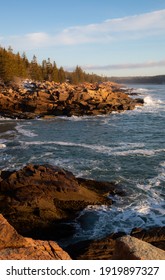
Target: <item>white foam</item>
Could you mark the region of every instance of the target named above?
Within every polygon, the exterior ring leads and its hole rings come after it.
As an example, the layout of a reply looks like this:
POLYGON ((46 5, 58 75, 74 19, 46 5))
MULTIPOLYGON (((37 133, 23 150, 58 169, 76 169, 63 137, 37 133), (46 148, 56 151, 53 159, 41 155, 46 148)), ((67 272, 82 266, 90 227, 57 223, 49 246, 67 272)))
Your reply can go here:
POLYGON ((164 161, 159 164, 161 167, 165 167, 165 161, 164 161))
POLYGON ((16 127, 16 130, 21 134, 28 137, 32 137, 31 138, 36 136, 38 135, 30 130, 22 128, 26 125, 19 125, 19 123, 16 127))
POLYGON ((6 148, 6 145, 2 143, 2 145, 0 142, 0 149, 6 148))
POLYGON ((147 149, 141 149, 139 148, 144 146, 144 143, 119 143, 118 146, 114 147, 111 147, 103 145, 96 145, 81 143, 68 142, 60 141, 30 141, 26 142, 22 141, 18 141, 24 146, 33 145, 52 145, 52 146, 56 145, 70 147, 78 147, 92 150, 96 152, 96 153, 100 153, 115 156, 127 156, 132 154, 133 155, 137 155, 152 156, 156 154, 157 153, 165 152, 165 149, 151 149, 153 150, 147 149), (139 149, 134 149, 137 148, 139 149))
POLYGON ((120 151, 114 152, 114 155, 121 156, 127 156, 132 154, 137 155, 152 156, 156 154, 157 153, 165 152, 165 149, 154 149, 156 150, 152 149, 154 150, 144 149, 134 149, 136 150, 132 150, 120 151))
MULTIPOLYGON (((80 213, 78 220, 85 214, 92 212, 96 212, 97 216, 96 222, 90 226, 90 222, 88 227, 82 230, 80 222, 80 227, 78 232, 74 237, 79 239, 84 238, 98 238, 106 236, 108 233, 121 232, 121 231, 129 234, 133 228, 137 227, 144 228, 148 228, 154 226, 164 226, 164 219, 165 211, 162 207, 162 203, 157 203, 156 200, 148 199, 147 197, 139 201, 137 200, 132 203, 127 203, 124 208, 123 205, 122 200, 121 205, 117 203, 111 207, 103 206, 89 206, 80 213)), ((85 217, 88 218, 88 216, 85 217)))
POLYGON ((69 117, 67 116, 57 116, 56 119, 59 119, 69 121, 76 121, 74 122, 81 121, 87 121, 94 118, 94 116, 85 116, 87 115, 81 116, 74 116, 74 115, 69 117))
POLYGON ((135 88, 134 87, 133 92, 145 93, 144 92, 148 91, 148 89, 144 88, 135 88))
POLYGON ((148 106, 153 106, 157 105, 162 104, 162 101, 158 99, 155 99, 150 96, 146 96, 145 98, 144 96, 144 104, 146 104, 148 106))
POLYGON ((144 88, 140 87, 142 88, 133 88, 132 91, 134 93, 144 94, 154 92, 155 90, 154 89, 144 88))

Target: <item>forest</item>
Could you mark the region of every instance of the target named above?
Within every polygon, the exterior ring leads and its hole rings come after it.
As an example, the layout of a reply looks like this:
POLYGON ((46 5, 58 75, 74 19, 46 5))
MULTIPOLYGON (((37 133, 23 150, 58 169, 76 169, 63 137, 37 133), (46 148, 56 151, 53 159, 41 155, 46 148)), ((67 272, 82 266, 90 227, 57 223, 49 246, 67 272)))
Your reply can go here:
POLYGON ((43 60, 41 64, 38 63, 36 55, 35 54, 30 62, 28 59, 24 51, 21 56, 19 52, 14 54, 11 46, 7 49, 0 47, 0 80, 6 83, 16 80, 18 78, 26 79, 26 78, 39 81, 52 81, 61 83, 66 81, 72 84, 77 84, 85 82, 91 82, 89 83, 98 82, 102 82, 107 81, 108 77, 103 77, 95 74, 91 74, 84 72, 80 66, 76 66, 75 70, 73 72, 65 71, 62 66, 58 68, 55 61, 51 62, 50 58, 43 60))

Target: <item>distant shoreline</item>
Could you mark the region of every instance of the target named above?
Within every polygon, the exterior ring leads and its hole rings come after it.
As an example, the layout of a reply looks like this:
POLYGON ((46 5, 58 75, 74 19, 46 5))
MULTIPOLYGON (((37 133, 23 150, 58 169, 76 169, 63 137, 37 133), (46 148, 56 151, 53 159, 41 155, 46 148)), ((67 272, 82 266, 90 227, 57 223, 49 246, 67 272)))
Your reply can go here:
POLYGON ((165 84, 165 75, 158 75, 154 76, 136 76, 120 77, 111 77, 110 80, 117 83, 120 83, 135 84, 133 83, 138 84, 165 84))

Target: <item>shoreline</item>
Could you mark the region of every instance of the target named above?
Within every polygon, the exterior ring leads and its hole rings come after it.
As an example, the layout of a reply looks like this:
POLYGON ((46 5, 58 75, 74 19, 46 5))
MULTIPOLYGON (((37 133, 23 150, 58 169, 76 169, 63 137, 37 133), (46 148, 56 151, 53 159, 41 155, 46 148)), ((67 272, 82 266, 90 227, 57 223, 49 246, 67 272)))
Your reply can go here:
MULTIPOLYGON (((107 187, 110 188, 110 182, 100 182, 92 180, 76 178, 72 173, 58 167, 45 166, 38 164, 38 166, 26 166, 23 173, 23 168, 16 171, 1 171, 0 184, 1 191, 0 196, 0 203, 2 211, 6 211, 5 218, 17 229, 19 234, 28 238, 38 239, 48 243, 42 243, 49 247, 50 243, 48 240, 59 241, 59 236, 64 239, 75 234, 75 229, 72 225, 75 217, 85 207, 91 204, 96 205, 107 204, 111 207, 112 200, 107 201, 107 187), (105 190, 104 195, 100 193, 100 188, 105 190), (52 194, 52 189, 56 190, 56 195, 52 194), (67 182, 72 182, 70 188, 67 182), (26 223, 30 221, 34 221, 29 225, 26 223), (48 228, 44 225, 46 220, 48 228), (89 198, 85 203, 84 198, 89 198), (19 227, 24 230, 19 232, 19 227), (83 198, 84 202, 79 198, 83 198), (66 201, 63 197, 67 197, 66 201), (30 231, 30 226, 33 227, 30 231), (31 177, 32 181, 29 181, 31 177), (33 184, 29 183, 33 181, 33 184), (42 190, 40 194, 39 190, 42 190), (107 184, 105 188, 105 183, 107 184)), ((116 250, 120 251, 124 254, 124 249, 115 249, 119 240, 123 242, 127 242, 128 237, 125 233, 117 232, 100 239, 94 240, 86 240, 66 246, 62 241, 60 242, 61 248, 67 252, 72 259, 112 259, 116 250)), ((151 244, 154 246, 154 250, 158 247, 165 252, 165 227, 149 228, 151 229, 133 228, 130 234, 131 238, 135 238, 151 244)), ((112 198, 119 186, 111 186, 111 190, 113 193, 112 198)), ((151 252, 153 248, 147 247, 146 251, 149 257, 151 257, 151 252)), ((44 114, 44 119, 55 117, 55 115, 44 114)), ((127 195, 120 189, 120 195, 127 195)), ((141 253, 140 257, 145 258, 146 254, 141 253)), ((20 253, 18 257, 27 258, 20 253)), ((31 113, 24 112, 29 118, 31 113)), ((134 242, 138 244, 138 240, 130 239, 134 242)), ((0 250, 0 258, 2 258, 2 250, 0 250)), ((35 244, 35 242, 31 241, 37 247, 40 243, 35 244)), ((97 92, 96 88, 91 93, 97 92)), ((119 259, 123 258, 120 254, 119 259)), ((19 245, 22 251, 22 245, 19 245)), ((21 111, 20 117, 23 116, 21 111)), ((35 90, 32 95, 37 92, 35 90)), ((13 248, 16 246, 12 244, 13 248)), ((93 113, 94 117, 96 112, 93 113)), ((115 253, 117 258, 118 254, 115 253)), ((61 258, 65 259, 66 256, 61 258)), ((43 258, 42 252, 40 251, 43 258)), ((134 258, 135 256, 129 257, 134 258)), ((3 219, 3 224, 5 223, 3 219)), ((33 252, 35 251, 33 247, 33 252)))
POLYGON ((137 106, 143 106, 144 100, 140 98, 131 98, 130 93, 131 89, 127 91, 123 90, 120 85, 111 82, 97 83, 92 84, 88 83, 85 83, 77 85, 72 85, 68 83, 63 83, 61 84, 53 82, 27 82, 21 85, 14 84, 9 86, 0 84, 0 114, 2 117, 24 119, 31 119, 54 116, 85 116, 83 115, 91 116, 111 114, 113 111, 122 112, 126 110, 132 110, 137 106))

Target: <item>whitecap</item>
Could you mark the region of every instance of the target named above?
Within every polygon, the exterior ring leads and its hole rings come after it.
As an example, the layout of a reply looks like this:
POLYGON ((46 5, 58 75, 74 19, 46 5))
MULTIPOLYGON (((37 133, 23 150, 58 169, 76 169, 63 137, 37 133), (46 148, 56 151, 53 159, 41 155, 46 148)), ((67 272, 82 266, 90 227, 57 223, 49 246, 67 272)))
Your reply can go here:
POLYGON ((97 153, 107 154, 108 155, 123 156, 127 156, 132 154, 137 155, 152 156, 156 154, 156 153, 165 152, 165 149, 157 149, 153 150, 145 149, 139 149, 145 145, 142 143, 123 143, 123 145, 122 146, 119 142, 119 145, 115 147, 111 147, 103 145, 96 145, 81 143, 70 142, 60 141, 20 141, 18 142, 24 146, 33 145, 52 145, 52 146, 56 145, 70 147, 76 147, 93 150, 94 151, 97 153), (128 150, 127 149, 127 148, 132 148, 128 150), (138 149, 133 149, 135 148, 140 148, 138 149))
POLYGON ((26 125, 19 125, 19 123, 16 127, 16 130, 21 134, 28 137, 33 137, 37 136, 37 134, 30 130, 22 128, 26 125))
POLYGON ((144 149, 134 149, 136 150, 131 150, 123 151, 119 152, 121 151, 114 152, 114 155, 121 156, 125 156, 133 154, 136 155, 152 156, 158 153, 165 152, 165 149, 154 149, 156 150, 152 149, 154 150, 144 149))
POLYGON ((154 92, 154 90, 153 89, 145 88, 141 88, 143 87, 139 88, 134 88, 132 89, 132 93, 136 93, 143 94, 154 92))
POLYGON ((6 145, 2 143, 0 143, 0 149, 6 148, 6 145))
POLYGON ((162 103, 162 101, 158 99, 154 99, 150 96, 146 96, 145 98, 144 96, 144 104, 148 106, 153 106, 158 105, 162 103))

